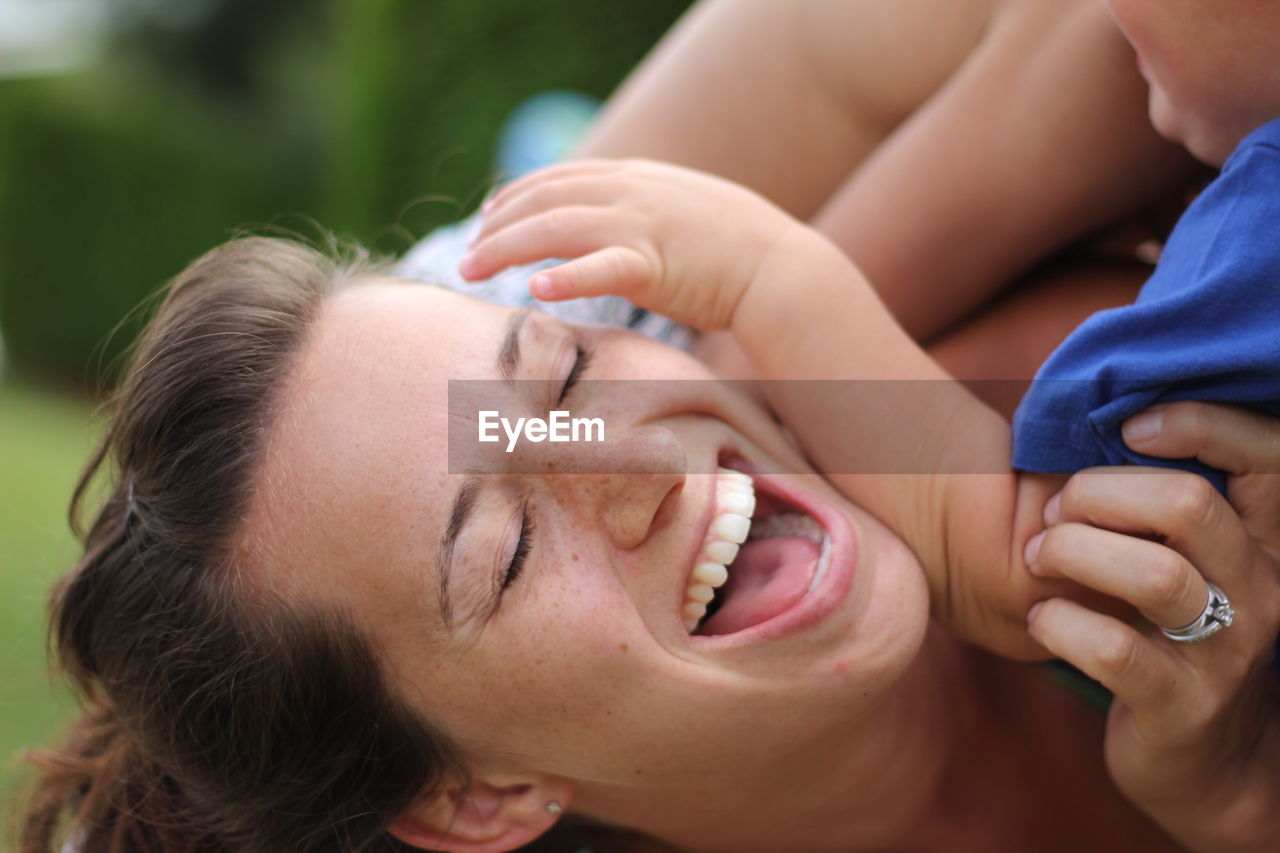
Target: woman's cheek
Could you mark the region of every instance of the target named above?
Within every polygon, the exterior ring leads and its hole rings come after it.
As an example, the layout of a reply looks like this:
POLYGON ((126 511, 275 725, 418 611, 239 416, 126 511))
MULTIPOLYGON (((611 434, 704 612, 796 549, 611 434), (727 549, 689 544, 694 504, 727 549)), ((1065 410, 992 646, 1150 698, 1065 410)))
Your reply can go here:
POLYGON ((476 730, 504 732, 505 748, 524 755, 546 754, 546 759, 556 765, 586 745, 597 751, 603 741, 615 736, 652 690, 653 679, 644 677, 645 653, 651 650, 625 630, 618 630, 623 621, 606 604, 589 594, 580 595, 572 605, 564 601, 546 609, 547 623, 526 633, 517 658, 488 673, 486 680, 491 687, 489 708, 481 714, 485 723, 476 730))
POLYGON ((528 603, 537 616, 524 626, 524 645, 531 669, 553 668, 557 683, 575 684, 580 680, 595 677, 601 671, 618 670, 626 661, 640 624, 636 613, 610 569, 598 570, 563 571, 546 579, 528 603))

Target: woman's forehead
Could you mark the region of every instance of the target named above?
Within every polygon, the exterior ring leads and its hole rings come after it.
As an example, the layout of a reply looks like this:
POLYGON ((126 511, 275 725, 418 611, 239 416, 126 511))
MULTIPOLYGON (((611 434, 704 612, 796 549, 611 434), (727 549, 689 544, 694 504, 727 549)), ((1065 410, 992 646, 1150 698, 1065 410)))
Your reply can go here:
POLYGON ((320 316, 283 394, 277 420, 269 429, 256 497, 246 522, 246 538, 266 555, 276 592, 331 596, 342 590, 385 596, 396 572, 430 573, 442 519, 443 498, 460 479, 447 473, 447 380, 494 346, 484 340, 500 332, 509 311, 422 285, 378 284, 341 293, 320 316))
POLYGON ((305 364, 315 369, 364 368, 388 375, 404 367, 418 372, 429 369, 441 371, 439 378, 489 378, 485 371, 492 358, 491 353, 513 309, 482 302, 446 289, 394 279, 379 279, 365 286, 349 289, 330 297, 318 319, 303 356, 305 364))

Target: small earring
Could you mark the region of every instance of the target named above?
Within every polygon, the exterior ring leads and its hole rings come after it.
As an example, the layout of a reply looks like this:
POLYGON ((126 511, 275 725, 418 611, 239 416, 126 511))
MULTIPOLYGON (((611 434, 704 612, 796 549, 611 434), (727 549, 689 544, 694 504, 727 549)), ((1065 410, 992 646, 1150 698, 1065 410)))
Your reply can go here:
POLYGON ((562 805, 557 801, 551 800, 546 803, 545 807, 547 812, 552 815, 558 815, 562 813, 563 809, 562 805))

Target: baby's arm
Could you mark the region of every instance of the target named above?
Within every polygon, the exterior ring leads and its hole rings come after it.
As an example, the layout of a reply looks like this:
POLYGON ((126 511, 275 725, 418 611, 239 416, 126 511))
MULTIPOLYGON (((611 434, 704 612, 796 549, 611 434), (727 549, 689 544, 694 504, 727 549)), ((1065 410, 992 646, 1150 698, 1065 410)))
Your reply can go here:
POLYGON ((936 610, 960 635, 1002 653, 1026 657, 1045 655, 1025 633, 1025 613, 1034 601, 1065 593, 1065 582, 1036 580, 1024 570, 1021 547, 1040 527, 1041 507, 1055 485, 1012 473, 1007 423, 947 376, 900 328, 863 276, 831 242, 745 188, 711 176, 671 166, 642 162, 584 161, 551 168, 511 184, 498 193, 486 209, 486 223, 460 269, 469 278, 482 278, 504 267, 550 256, 575 259, 535 276, 531 284, 535 297, 557 299, 613 293, 701 329, 729 329, 765 377, 772 402, 813 460, 851 499, 875 511, 913 547, 930 577, 936 610), (842 380, 821 387, 801 380, 842 380))
POLYGON ((874 511, 913 548, 928 574, 935 614, 962 637, 1005 655, 1026 658, 1047 656, 1026 634, 1025 610, 1056 584, 1056 595, 1088 599, 1093 606, 1109 609, 1100 596, 1084 594, 1067 583, 1039 581, 1026 572, 1022 545, 1041 528, 1041 507, 1062 483, 1059 477, 1015 474, 1010 468, 1011 446, 1009 424, 944 372, 896 322, 865 279, 838 249, 807 228, 793 233, 794 246, 774 252, 744 292, 730 329, 766 380, 763 387, 781 418, 798 438, 815 466, 854 501, 874 511))

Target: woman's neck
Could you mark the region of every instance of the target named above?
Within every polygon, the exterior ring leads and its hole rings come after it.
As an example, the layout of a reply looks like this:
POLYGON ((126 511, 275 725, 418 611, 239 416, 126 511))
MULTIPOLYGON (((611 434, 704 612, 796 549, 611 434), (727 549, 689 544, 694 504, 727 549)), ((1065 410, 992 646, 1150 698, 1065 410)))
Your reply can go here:
POLYGON ((1181 850, 1123 798, 1108 776, 1102 755, 1106 716, 1051 679, 1044 666, 1007 661, 955 642, 950 635, 935 629, 927 642, 940 648, 926 650, 926 666, 935 668, 934 682, 943 690, 939 697, 957 729, 934 802, 913 831, 902 835, 896 849, 958 853, 999 850, 1075 851, 1089 849, 1181 850))
POLYGON ((1003 661, 958 642, 947 632, 932 625, 919 657, 888 702, 844 737, 829 732, 827 751, 779 766, 769 778, 742 781, 734 816, 706 802, 696 820, 675 822, 660 834, 685 850, 706 853, 791 850, 819 851, 902 850, 956 853, 1001 850, 1178 849, 1124 800, 1107 778, 1102 756, 1104 716, 1050 680, 1041 667, 1003 661))

